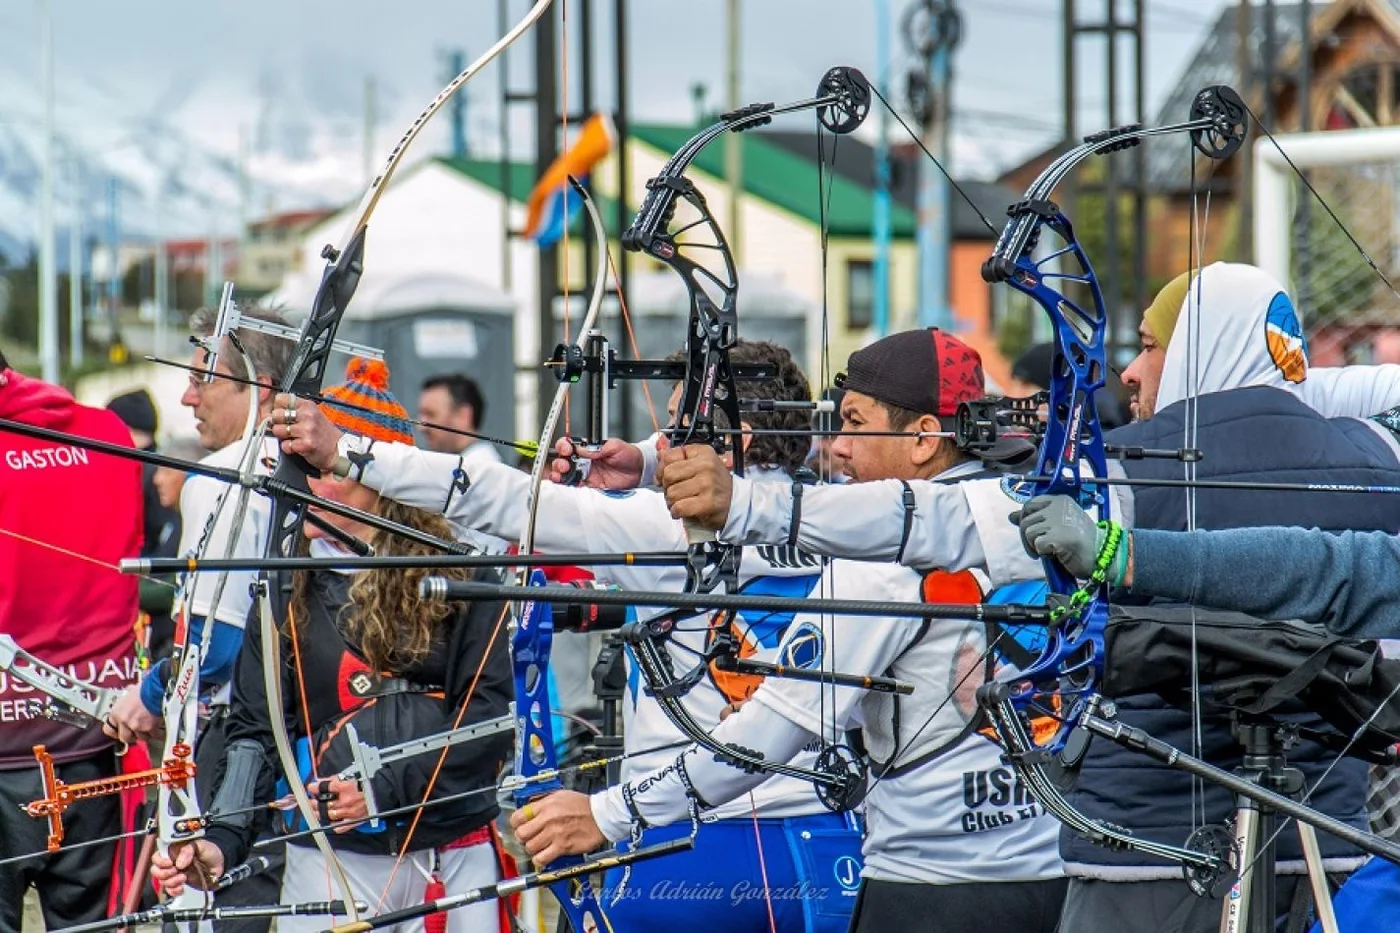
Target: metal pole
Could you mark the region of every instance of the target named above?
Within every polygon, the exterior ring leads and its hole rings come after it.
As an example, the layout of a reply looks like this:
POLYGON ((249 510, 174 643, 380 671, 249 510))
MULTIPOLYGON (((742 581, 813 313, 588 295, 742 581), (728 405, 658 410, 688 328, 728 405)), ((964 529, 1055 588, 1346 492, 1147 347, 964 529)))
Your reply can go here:
POLYGON ((155 333, 155 354, 164 358, 166 351, 166 337, 167 317, 172 303, 170 297, 168 259, 165 236, 165 198, 163 190, 158 200, 155 260, 155 280, 154 284, 156 312, 155 333))
MULTIPOLYGON (((459 93, 451 101, 450 119, 452 146, 451 154, 455 158, 462 159, 467 157, 467 107, 469 99, 468 95, 459 93)), ((447 54, 449 76, 459 74, 466 66, 466 51, 462 49, 454 49, 447 54)))
MULTIPOLYGON (((951 329, 952 319, 948 303, 948 255, 951 228, 947 179, 932 163, 925 161, 920 166, 918 195, 919 321, 921 326, 951 329)), ((926 54, 926 69, 930 116, 923 128, 923 142, 944 166, 948 166, 948 113, 952 53, 958 41, 959 19, 951 0, 924 0, 927 22, 922 51, 926 54)))
MULTIPOLYGON (((630 221, 630 167, 628 163, 630 123, 628 99, 628 79, 627 0, 615 0, 614 12, 615 40, 614 56, 616 65, 615 80, 617 105, 615 125, 618 135, 616 221, 616 229, 619 236, 627 227, 630 221)), ((633 439, 633 414, 636 390, 632 389, 622 395, 623 404, 613 406, 618 416, 618 432, 623 439, 633 439)), ((615 255, 619 289, 624 298, 629 292, 629 253, 619 250, 615 255)))
POLYGON ((376 83, 373 75, 366 75, 364 82, 362 172, 365 186, 369 185, 373 179, 376 167, 375 131, 376 117, 376 83))
MULTIPOLYGON (((727 236, 732 252, 740 266, 744 265, 741 234, 741 203, 743 187, 742 140, 739 133, 727 133, 724 142, 724 163, 730 198, 727 236)), ((727 0, 726 109, 731 111, 740 108, 741 66, 741 0, 727 0)))
MULTIPOLYGON (((580 83, 580 121, 592 116, 595 107, 593 62, 594 36, 592 25, 593 12, 591 0, 581 0, 578 8, 580 36, 579 53, 581 78, 580 83)), ((590 224, 583 224, 588 230, 580 236, 583 252, 584 285, 581 294, 590 294, 593 284, 589 279, 594 269, 596 250, 606 249, 606 244, 594 242, 590 224)), ((564 101, 564 109, 568 111, 568 102, 564 101)))
POLYGON ((43 380, 57 385, 60 378, 60 348, 57 302, 56 255, 54 205, 55 170, 54 163, 54 67, 52 14, 49 0, 40 0, 41 75, 43 102, 42 161, 39 228, 39 345, 43 380))
MULTIPOLYGON (((1106 264, 1109 271, 1104 295, 1108 318, 1108 332, 1109 350, 1115 350, 1121 344, 1124 331, 1124 318, 1121 257, 1122 233, 1117 172, 1118 160, 1100 159, 1104 174, 1103 195, 1104 203, 1106 264)), ((1117 38, 1118 33, 1117 0, 1107 0, 1105 28, 1106 52, 1106 126, 1117 126, 1118 69, 1117 38)))
MULTIPOLYGON (((1132 196, 1134 216, 1133 290, 1133 313, 1128 316, 1128 333, 1123 336, 1129 348, 1136 344, 1134 329, 1137 314, 1146 308, 1149 302, 1146 263, 1148 240, 1146 187, 1147 183, 1146 150, 1142 145, 1133 148, 1133 174, 1132 196)), ((1133 50, 1134 62, 1134 121, 1146 125, 1146 64, 1145 60, 1146 0, 1134 0, 1133 50)))
POLYGON ((76 369, 84 364, 84 347, 83 328, 84 312, 83 299, 84 265, 82 251, 84 196, 84 174, 80 162, 75 158, 72 163, 73 183, 72 210, 69 234, 69 293, 70 368, 76 369))
MULTIPOLYGON (((1297 197, 1297 214, 1294 226, 1294 300, 1308 312, 1314 310, 1302 304, 1303 300, 1312 298, 1310 285, 1311 275, 1310 251, 1311 197, 1297 197)), ((1299 7, 1301 21, 1298 69, 1297 102, 1299 114, 1299 132, 1311 131, 1311 86, 1312 82, 1311 63, 1310 21, 1311 9, 1311 0, 1301 0, 1299 7)), ((1303 178, 1308 179, 1307 170, 1302 171, 1303 178)))
MULTIPOLYGON (((500 78, 501 107, 498 131, 499 165, 498 185, 501 193, 502 254, 501 273, 501 290, 508 293, 512 290, 513 269, 512 264, 512 251, 514 243, 510 221, 511 196, 510 173, 511 168, 510 125, 511 110, 510 105, 508 48, 500 53, 497 67, 500 78)), ((498 0, 498 31, 504 33, 509 27, 509 0, 498 0)))
MULTIPOLYGON (((887 125, 888 118, 885 108, 875 108, 875 196, 872 221, 872 237, 874 242, 873 277, 873 326, 876 337, 887 336, 890 326, 889 261, 892 236, 892 209, 890 188, 891 178, 887 125)), ((876 82, 881 94, 888 99, 891 55, 890 42, 890 0, 875 0, 876 58, 876 82)))
POLYGON ((119 267, 120 232, 119 213, 119 190, 116 176, 109 176, 107 180, 107 234, 109 261, 105 300, 111 336, 111 346, 108 357, 114 362, 123 363, 127 360, 127 351, 121 331, 120 314, 121 281, 119 267))
POLYGON ((223 263, 220 235, 218 210, 216 208, 211 215, 211 228, 207 241, 205 275, 205 303, 211 307, 217 307, 220 301, 223 279, 222 273, 223 263))
POLYGON ((1275 27, 1275 8, 1273 0, 1264 0, 1263 8, 1264 26, 1263 45, 1261 51, 1263 80, 1262 84, 1264 120, 1267 127, 1273 132, 1276 123, 1275 100, 1274 101, 1277 47, 1275 27))
MULTIPOLYGON (((1239 184, 1236 193, 1240 213, 1237 228, 1237 252, 1240 260, 1254 262, 1254 167, 1252 158, 1246 157, 1239 162, 1239 184)), ((1250 100, 1252 86, 1256 84, 1253 66, 1249 52, 1249 37, 1251 33, 1251 12, 1249 0, 1239 0, 1237 8, 1237 68, 1240 93, 1246 101, 1250 100)))
MULTIPOLYGON (((541 18, 534 28, 536 119, 536 144, 535 177, 542 178, 558 154, 558 126, 559 100, 556 84, 556 21, 552 13, 541 18)), ((538 360, 550 359, 555 343, 555 327, 553 317, 553 302, 559 290, 558 245, 538 249, 537 292, 538 360)), ((541 406, 553 393, 556 381, 546 367, 540 366, 535 413, 531 423, 538 423, 542 416, 541 406)))
MULTIPOLYGON (((1062 104, 1063 144, 1068 147, 1074 144, 1077 136, 1077 74, 1075 57, 1076 35, 1076 19, 1075 0, 1063 0, 1062 43, 1062 104)), ((1057 198, 1067 216, 1075 216, 1073 208, 1073 176, 1063 181, 1057 190, 1057 198)))

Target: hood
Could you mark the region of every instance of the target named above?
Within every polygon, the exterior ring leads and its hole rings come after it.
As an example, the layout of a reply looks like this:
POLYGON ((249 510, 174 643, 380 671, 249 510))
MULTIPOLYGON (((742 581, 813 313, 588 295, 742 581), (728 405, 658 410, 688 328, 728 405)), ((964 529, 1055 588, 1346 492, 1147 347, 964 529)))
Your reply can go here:
POLYGON ((0 371, 0 417, 12 420, 22 420, 29 425, 58 430, 67 430, 79 406, 75 399, 63 388, 26 376, 11 369, 0 371))
POLYGON ((1191 283, 1168 348, 1156 404, 1157 411, 1188 397, 1248 386, 1272 386, 1300 394, 1308 373, 1307 347, 1299 318, 1284 285, 1267 273, 1251 265, 1221 262, 1205 267, 1191 283))

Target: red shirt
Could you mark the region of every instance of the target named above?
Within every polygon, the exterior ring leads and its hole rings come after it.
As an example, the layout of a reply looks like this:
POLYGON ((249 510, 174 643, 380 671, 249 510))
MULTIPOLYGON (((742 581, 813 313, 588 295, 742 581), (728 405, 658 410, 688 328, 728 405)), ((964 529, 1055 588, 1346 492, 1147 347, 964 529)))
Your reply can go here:
MULTIPOLYGON (((52 441, 30 439, 0 429, 0 628, 32 655, 81 679, 104 687, 121 688, 137 679, 132 628, 137 614, 138 578, 118 573, 114 566, 123 558, 140 556, 143 532, 142 464, 52 441)), ((34 715, 32 701, 43 696, 0 670, 0 769, 35 766, 32 745, 44 743, 57 761, 78 760, 111 745, 98 727, 81 730, 34 715)), ((65 390, 10 370, 0 371, 0 418, 131 447, 130 433, 114 413, 81 405, 65 390)))

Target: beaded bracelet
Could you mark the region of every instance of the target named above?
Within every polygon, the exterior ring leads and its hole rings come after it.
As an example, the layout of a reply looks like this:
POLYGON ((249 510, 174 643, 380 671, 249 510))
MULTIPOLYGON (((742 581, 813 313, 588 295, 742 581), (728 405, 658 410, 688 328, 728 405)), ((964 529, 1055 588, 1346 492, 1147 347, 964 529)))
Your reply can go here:
MULTIPOLYGON (((1095 591, 1107 581, 1111 567, 1117 572, 1115 565, 1123 535, 1122 525, 1112 521, 1102 521, 1096 524, 1099 529, 1105 532, 1105 538, 1096 556, 1094 569, 1085 584, 1070 594, 1067 602, 1051 609, 1050 615, 1052 623, 1057 623, 1072 615, 1077 615, 1090 601, 1095 591)), ((1121 574, 1116 575, 1121 579, 1121 574)))

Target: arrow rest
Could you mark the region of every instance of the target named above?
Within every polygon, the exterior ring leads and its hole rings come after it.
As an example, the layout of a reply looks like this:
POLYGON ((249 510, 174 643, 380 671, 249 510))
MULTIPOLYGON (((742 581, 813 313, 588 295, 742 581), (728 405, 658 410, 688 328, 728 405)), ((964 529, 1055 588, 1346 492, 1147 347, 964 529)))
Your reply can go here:
POLYGON ((1190 137, 1196 149, 1211 159, 1220 160, 1230 157, 1241 147, 1247 135, 1249 124, 1246 106, 1235 90, 1227 85, 1215 85, 1203 89, 1196 95, 1189 114, 1192 121, 1204 119, 1213 121, 1214 127, 1190 131, 1190 137))

